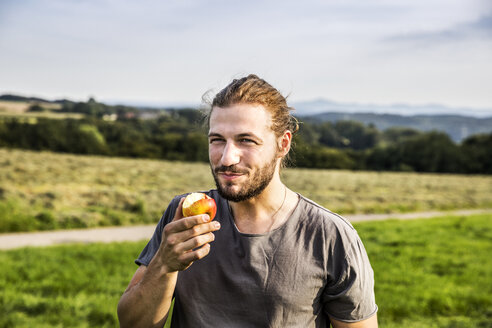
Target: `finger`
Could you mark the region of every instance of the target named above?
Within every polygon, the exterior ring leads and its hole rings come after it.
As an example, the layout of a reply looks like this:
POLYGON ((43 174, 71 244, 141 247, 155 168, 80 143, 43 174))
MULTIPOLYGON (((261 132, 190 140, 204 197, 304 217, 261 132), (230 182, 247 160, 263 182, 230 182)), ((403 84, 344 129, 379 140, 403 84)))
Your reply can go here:
POLYGON ((182 209, 182 205, 184 201, 184 197, 182 197, 179 202, 177 209, 176 209, 174 217, 172 221, 176 221, 181 219, 183 218, 182 209))
POLYGON ((176 245, 175 250, 176 253, 186 253, 201 247, 206 244, 213 242, 215 240, 215 236, 212 232, 204 234, 189 239, 183 242, 176 245))
POLYGON ((194 237, 204 234, 210 233, 216 231, 220 229, 220 224, 216 220, 212 222, 206 223, 193 226, 192 228, 177 232, 172 232, 170 228, 166 227, 165 229, 169 229, 164 232, 164 238, 163 243, 170 246, 174 246, 186 241, 194 237))
POLYGON ((192 229, 196 226, 204 224, 209 222, 210 218, 207 214, 200 215, 187 217, 183 217, 175 221, 174 220, 167 225, 166 224, 165 231, 167 234, 171 233, 175 233, 188 230, 188 229, 192 229))
POLYGON ((188 252, 180 256, 180 261, 183 263, 190 263, 190 265, 195 261, 203 258, 210 253, 210 244, 206 244, 201 247, 200 248, 193 251, 188 252))
POLYGON ((179 233, 182 238, 183 241, 200 235, 216 231, 220 229, 220 223, 216 221, 205 223, 194 225, 194 226, 179 233))

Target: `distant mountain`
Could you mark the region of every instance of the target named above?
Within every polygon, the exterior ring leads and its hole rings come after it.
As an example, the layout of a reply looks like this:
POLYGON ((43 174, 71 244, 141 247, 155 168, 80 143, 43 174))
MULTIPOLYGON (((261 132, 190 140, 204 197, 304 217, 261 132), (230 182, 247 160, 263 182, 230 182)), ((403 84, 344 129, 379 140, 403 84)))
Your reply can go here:
POLYGON ((408 127, 422 131, 439 130, 447 133, 455 142, 459 142, 468 136, 480 133, 492 133, 492 117, 482 118, 458 115, 419 115, 407 116, 392 114, 358 113, 336 112, 327 112, 320 114, 301 116, 302 120, 308 122, 319 122, 326 121, 335 122, 345 120, 359 121, 365 124, 372 124, 380 130, 384 130, 391 127, 408 127))
POLYGON ((380 105, 369 104, 349 103, 344 103, 323 99, 316 99, 318 100, 299 102, 293 102, 293 106, 297 115, 302 116, 317 114, 328 112, 351 113, 364 113, 393 114, 406 116, 409 115, 456 115, 478 117, 492 117, 492 108, 479 108, 457 107, 450 107, 438 104, 416 105, 402 104, 380 105))

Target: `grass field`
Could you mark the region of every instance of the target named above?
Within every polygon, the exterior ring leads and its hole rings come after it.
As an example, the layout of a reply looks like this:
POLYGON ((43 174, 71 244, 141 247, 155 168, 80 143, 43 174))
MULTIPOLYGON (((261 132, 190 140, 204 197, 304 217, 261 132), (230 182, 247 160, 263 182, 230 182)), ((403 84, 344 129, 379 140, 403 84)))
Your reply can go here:
POLYGON ((37 104, 47 109, 52 110, 59 110, 62 106, 59 104, 49 103, 45 102, 25 101, 14 101, 0 100, 0 113, 22 114, 26 113, 31 105, 37 104))
POLYGON ((0 118, 5 117, 13 117, 17 118, 20 122, 28 122, 32 124, 36 123, 38 118, 55 119, 80 119, 84 118, 84 114, 74 113, 65 113, 49 112, 51 111, 45 112, 31 112, 19 113, 1 112, 0 110, 0 118))
MULTIPOLYGON (((365 245, 375 272, 376 288, 380 327, 397 328, 457 328, 492 327, 492 262, 489 257, 492 252, 492 215, 475 215, 466 217, 445 217, 425 220, 370 222, 358 223, 356 227, 365 245)), ((117 327, 116 306, 120 296, 137 267, 133 262, 145 244, 145 242, 134 243, 100 244, 29 248, 0 252, 0 327, 117 327)))
MULTIPOLYGON (((0 149, 0 232, 13 231, 22 231, 119 225, 156 222, 172 198, 176 195, 192 191, 214 188, 209 167, 204 163, 186 163, 139 159, 129 159, 61 154, 0 149)), ((473 208, 492 208, 492 176, 477 176, 432 174, 360 172, 325 170, 287 169, 282 173, 284 182, 292 189, 338 213, 380 213, 473 208)))
POLYGON ((84 115, 79 113, 62 113, 58 111, 63 107, 59 104, 43 102, 37 102, 33 101, 29 102, 14 101, 10 101, 0 100, 0 119, 3 117, 15 117, 26 122, 35 123, 37 118, 61 119, 65 119, 69 118, 74 119, 80 119, 84 117, 84 115), (40 105, 47 110, 44 112, 28 112, 29 107, 35 104, 40 105))

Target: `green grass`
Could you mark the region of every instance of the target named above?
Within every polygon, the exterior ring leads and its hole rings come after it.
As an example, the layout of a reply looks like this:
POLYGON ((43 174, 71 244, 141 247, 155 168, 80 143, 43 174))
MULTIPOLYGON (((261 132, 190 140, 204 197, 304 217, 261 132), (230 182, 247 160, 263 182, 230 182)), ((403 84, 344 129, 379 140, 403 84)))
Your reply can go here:
MULTIPOLYGON (((355 225, 365 245, 375 272, 379 322, 381 327, 397 328, 418 327, 454 328, 492 327, 492 264, 490 257, 492 250, 492 215, 474 215, 465 217, 452 216, 433 219, 402 221, 395 220, 359 223, 355 225)), ((116 307, 118 300, 136 269, 133 261, 146 243, 130 243, 71 245, 42 248, 28 248, 0 252, 0 327, 117 327, 116 307)))
POLYGON ((376 223, 362 223, 355 225, 364 243, 375 271, 377 301, 380 307, 379 316, 381 327, 492 327, 492 263, 491 259, 492 249, 492 214, 463 217, 447 217, 428 220, 395 221, 393 220, 376 223))
POLYGON ((126 287, 136 268, 132 262, 139 252, 144 243, 128 243, 126 244, 107 244, 77 245, 41 248, 27 248, 0 253, 0 261, 2 268, 0 275, 0 312, 0 327, 117 327, 115 311, 119 298, 126 287))
MULTIPOLYGON (((171 199, 176 195, 192 191, 215 188, 208 165, 204 163, 188 163, 141 159, 128 159, 0 149, 0 232, 46 230, 56 229, 139 224, 156 222, 171 199)), ((474 208, 492 208, 492 176, 472 176, 468 175, 364 172, 325 170, 287 169, 282 172, 283 181, 292 189, 333 211, 344 214, 351 213, 381 213, 474 208)))

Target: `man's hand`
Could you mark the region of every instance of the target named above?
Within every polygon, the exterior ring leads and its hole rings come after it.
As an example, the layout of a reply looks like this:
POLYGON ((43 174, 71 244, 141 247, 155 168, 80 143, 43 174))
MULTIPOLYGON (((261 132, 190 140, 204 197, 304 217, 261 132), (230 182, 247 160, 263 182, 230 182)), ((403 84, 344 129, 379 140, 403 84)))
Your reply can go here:
POLYGON ((156 255, 156 260, 160 261, 164 269, 168 273, 185 270, 195 261, 204 257, 210 252, 210 243, 216 238, 212 232, 220 229, 220 223, 216 221, 211 221, 209 216, 206 214, 187 217, 183 217, 182 212, 182 205, 185 198, 182 198, 177 208, 173 219, 163 230, 161 245, 156 255))

